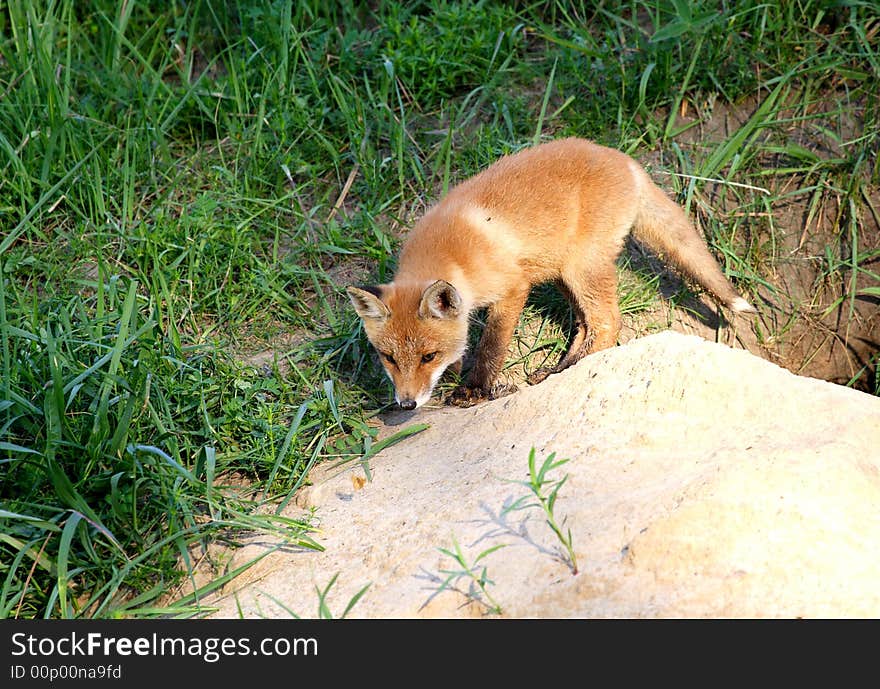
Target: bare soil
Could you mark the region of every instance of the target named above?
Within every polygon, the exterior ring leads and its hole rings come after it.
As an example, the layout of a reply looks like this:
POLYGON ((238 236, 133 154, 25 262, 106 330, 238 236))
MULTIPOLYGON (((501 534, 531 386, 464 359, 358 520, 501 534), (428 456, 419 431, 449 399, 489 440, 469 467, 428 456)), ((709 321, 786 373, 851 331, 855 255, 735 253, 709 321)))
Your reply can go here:
MULTIPOLYGON (((745 232, 738 239, 765 283, 751 296, 759 310, 758 317, 728 325, 707 299, 688 304, 688 313, 679 309, 672 314, 672 329, 738 345, 795 373, 853 387, 870 392, 877 392, 877 361, 880 350, 880 298, 861 291, 879 283, 863 271, 880 272, 880 188, 869 179, 874 160, 865 160, 855 176, 832 179, 825 175, 800 172, 767 174, 761 185, 771 193, 759 211, 741 191, 724 184, 705 182, 696 198, 696 222, 705 227, 710 216, 721 219, 722 224, 734 223, 745 232), (848 202, 842 182, 857 190, 854 203, 848 202), (852 256, 875 256, 858 262, 860 270, 852 271, 852 256)), ((790 144, 800 146, 826 161, 845 155, 840 146, 823 132, 836 130, 844 141, 852 141, 862 135, 865 114, 857 106, 841 115, 838 107, 845 94, 830 93, 812 103, 807 110, 785 109, 778 114, 780 122, 800 114, 816 117, 809 124, 781 125, 760 135, 780 148, 790 144)), ((727 139, 747 121, 758 104, 757 98, 734 107, 716 103, 688 107, 678 123, 696 123, 677 140, 686 155, 697 159, 704 143, 727 139)), ((662 308, 627 319, 620 343, 645 332, 652 322, 666 317, 662 308)), ((757 162, 769 171, 795 167, 785 155, 762 149, 757 162)), ((641 160, 650 169, 668 170, 671 162, 659 151, 641 160)), ((632 244, 629 253, 635 265, 655 262, 632 244)), ((666 295, 676 293, 675 277, 663 276, 660 290, 666 295)), ((669 174, 653 175, 664 188, 671 188, 669 174)))

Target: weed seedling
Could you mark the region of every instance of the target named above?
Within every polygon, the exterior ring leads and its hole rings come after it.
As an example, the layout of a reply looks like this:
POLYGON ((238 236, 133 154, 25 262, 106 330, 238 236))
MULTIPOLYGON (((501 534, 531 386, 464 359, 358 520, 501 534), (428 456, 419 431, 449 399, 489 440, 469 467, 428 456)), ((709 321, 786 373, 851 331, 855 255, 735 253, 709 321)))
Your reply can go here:
POLYGON ((567 551, 569 565, 573 574, 578 574, 578 569, 576 557, 573 547, 570 527, 564 535, 561 527, 557 522, 554 512, 555 504, 558 492, 568 478, 568 474, 558 481, 550 481, 546 475, 551 471, 567 463, 569 459, 556 460, 556 453, 551 453, 544 461, 540 469, 536 469, 536 455, 534 446, 530 451, 529 458, 529 481, 510 480, 529 489, 530 493, 519 498, 510 505, 504 508, 502 514, 506 514, 512 511, 539 507, 544 513, 547 523, 567 551))
MULTIPOLYGON (((321 619, 335 619, 326 602, 327 595, 339 576, 339 571, 330 579, 323 591, 316 586, 316 591, 318 595, 318 617, 321 619)), ((346 607, 338 619, 345 619, 348 614, 351 610, 364 595, 371 585, 370 582, 352 596, 346 607)))
POLYGON ((480 561, 493 552, 505 546, 507 544, 498 544, 481 552, 471 565, 468 564, 459 544, 453 534, 453 550, 438 548, 440 552, 452 558, 462 568, 455 570, 439 570, 446 578, 438 589, 438 593, 444 590, 461 579, 469 580, 471 584, 469 591, 466 595, 470 598, 482 604, 488 609, 489 613, 499 615, 503 613, 501 607, 492 597, 486 588, 490 585, 494 585, 493 581, 488 578, 486 565, 479 568, 480 561))

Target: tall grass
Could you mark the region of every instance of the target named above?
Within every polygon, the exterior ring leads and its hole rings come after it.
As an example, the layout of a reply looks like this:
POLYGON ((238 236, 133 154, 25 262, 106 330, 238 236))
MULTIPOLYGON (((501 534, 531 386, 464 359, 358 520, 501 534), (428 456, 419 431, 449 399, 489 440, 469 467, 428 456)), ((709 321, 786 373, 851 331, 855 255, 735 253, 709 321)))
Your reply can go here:
MULTIPOLYGON (((375 2, 254 1, 165 3, 118 0, 9 0, 0 14, 0 617, 182 615, 203 613, 199 595, 169 601, 160 594, 191 575, 194 550, 218 540, 233 543, 242 530, 270 529, 305 547, 316 547, 307 522, 279 516, 316 461, 368 458, 376 449, 370 416, 390 398, 340 288, 347 282, 391 277, 396 247, 407 223, 451 184, 532 141, 570 134, 590 137, 647 159, 693 213, 701 214, 706 235, 726 269, 746 291, 773 295, 769 275, 784 256, 782 231, 771 221, 774 204, 789 197, 807 199, 808 221, 840 199, 839 236, 819 257, 826 280, 843 286, 834 305, 853 314, 857 301, 877 295, 877 248, 865 234, 877 182, 878 17, 873 3, 688 3, 651 0, 611 3, 375 2), (709 137, 694 134, 715 104, 755 103, 745 123, 709 137), (702 198, 724 192, 725 216, 710 214, 702 198), (255 364, 250 353, 272 350, 255 364)), ((658 281, 648 276, 623 282, 621 298, 628 312, 648 309, 658 281)), ((556 329, 538 328, 541 341, 524 349, 544 353, 565 347, 556 329)))

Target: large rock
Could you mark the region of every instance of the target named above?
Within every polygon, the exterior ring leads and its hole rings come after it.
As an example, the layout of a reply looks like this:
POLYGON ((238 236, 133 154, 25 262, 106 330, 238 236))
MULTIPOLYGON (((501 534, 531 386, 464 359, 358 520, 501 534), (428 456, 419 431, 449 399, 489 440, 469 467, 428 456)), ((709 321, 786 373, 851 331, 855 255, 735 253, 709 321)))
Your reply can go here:
MULTIPOLYGON (((387 429, 388 434, 413 422, 429 422, 430 428, 382 452, 371 461, 372 482, 364 482, 363 469, 319 469, 291 514, 315 506, 324 553, 278 549, 205 604, 217 606, 216 617, 317 615, 319 589, 339 574, 325 601, 337 616, 362 586, 372 584, 348 615, 357 617, 478 616, 489 614, 479 591, 460 578, 440 592, 447 571, 462 568, 438 550, 458 542, 469 563, 493 545, 507 544, 479 561, 489 579, 488 592, 509 617, 880 616, 880 399, 819 380, 798 377, 749 353, 669 331, 588 357, 572 368, 511 396, 469 409, 424 410, 387 429), (539 510, 502 511, 527 490, 507 479, 527 479, 527 457, 534 446, 539 462, 552 452, 571 461, 554 471, 549 478, 569 477, 559 492, 554 513, 570 530, 580 571, 574 575, 539 510)), ((234 556, 240 563, 274 545, 260 536, 234 556)))

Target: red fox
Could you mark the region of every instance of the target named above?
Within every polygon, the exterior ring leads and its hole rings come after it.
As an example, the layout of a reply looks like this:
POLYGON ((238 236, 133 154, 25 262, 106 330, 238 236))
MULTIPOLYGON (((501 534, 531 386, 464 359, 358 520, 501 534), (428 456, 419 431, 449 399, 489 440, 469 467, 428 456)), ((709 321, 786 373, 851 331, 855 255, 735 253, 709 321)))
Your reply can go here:
POLYGON ((519 317, 533 285, 554 280, 572 304, 578 326, 567 352, 553 369, 538 371, 528 382, 537 382, 572 365, 587 354, 615 345, 620 327, 615 264, 629 232, 691 277, 734 312, 755 312, 754 308, 735 290, 680 207, 668 198, 635 160, 620 152, 582 139, 567 138, 529 148, 502 158, 475 176, 456 186, 415 224, 403 246, 396 275, 390 284, 347 288, 352 303, 393 384, 396 401, 402 409, 412 410, 429 400, 435 385, 447 367, 459 372, 467 344, 470 313, 487 307, 487 320, 468 379, 452 393, 451 402, 463 407, 507 392, 494 387, 519 317))

